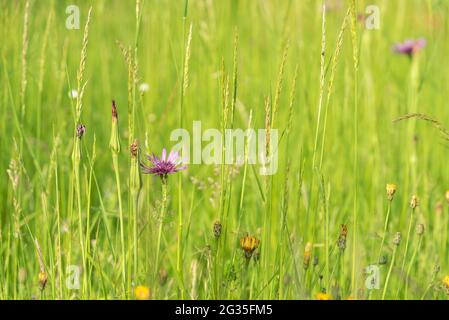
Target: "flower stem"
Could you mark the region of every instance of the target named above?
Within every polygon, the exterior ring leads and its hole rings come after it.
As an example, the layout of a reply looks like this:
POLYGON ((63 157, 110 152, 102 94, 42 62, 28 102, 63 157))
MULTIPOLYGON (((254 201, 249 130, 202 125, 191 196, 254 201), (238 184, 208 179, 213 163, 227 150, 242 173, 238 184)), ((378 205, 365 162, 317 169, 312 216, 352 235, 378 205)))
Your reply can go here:
POLYGON ((413 218, 415 209, 412 209, 410 215, 409 224, 406 241, 404 255, 403 261, 401 269, 401 273, 404 271, 406 259, 407 258, 408 248, 411 232, 412 227, 413 223, 413 218))
POLYGON ((384 244, 389 222, 389 218, 391 210, 391 201, 388 202, 388 207, 386 217, 385 219, 383 233, 380 247, 378 257, 377 262, 379 262, 382 252, 384 244))
POLYGON ((393 251, 392 259, 390 264, 389 268, 385 282, 385 283, 382 295, 382 300, 385 300, 386 293, 388 286, 389 281, 394 263, 396 259, 397 247, 399 247, 395 245, 393 251))
POLYGON ((159 220, 159 225, 157 242, 157 246, 156 257, 154 275, 154 280, 155 278, 156 280, 159 267, 159 260, 161 244, 161 240, 162 236, 163 226, 165 215, 167 200, 167 179, 166 177, 162 177, 161 182, 162 180, 162 197, 161 210, 159 220))
POLYGON ((114 152, 113 152, 112 156, 113 160, 113 166, 115 174, 116 179, 117 191, 119 207, 119 213, 120 235, 121 244, 122 258, 122 270, 123 286, 125 289, 126 285, 126 254, 125 249, 124 230, 124 226, 123 215, 121 195, 120 179, 118 161, 118 154, 114 152))
POLYGON ((422 241, 422 237, 420 235, 418 242, 418 244, 413 253, 409 266, 407 270, 406 276, 405 293, 405 299, 409 298, 408 297, 408 289, 409 279, 409 275, 414 264, 414 263, 417 253, 420 249, 422 241))

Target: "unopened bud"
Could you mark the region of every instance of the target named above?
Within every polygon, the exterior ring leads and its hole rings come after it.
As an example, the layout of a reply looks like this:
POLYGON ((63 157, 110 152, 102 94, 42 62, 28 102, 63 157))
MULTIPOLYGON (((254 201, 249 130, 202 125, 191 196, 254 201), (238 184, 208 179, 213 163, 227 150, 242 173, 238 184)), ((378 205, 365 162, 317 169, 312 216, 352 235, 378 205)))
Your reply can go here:
POLYGON ((411 197, 410 206, 413 210, 414 209, 419 205, 419 198, 415 195, 414 195, 411 197))
POLYGON ((388 184, 386 185, 387 199, 390 201, 392 201, 397 188, 395 184, 388 184))
POLYGON ((222 225, 220 221, 218 221, 218 220, 214 222, 213 229, 213 233, 215 238, 218 239, 220 237, 222 229, 222 225))
POLYGON ((41 290, 44 290, 48 280, 48 276, 46 272, 42 271, 38 274, 39 285, 41 290))
POLYGON ((119 153, 121 149, 119 136, 118 121, 118 115, 116 105, 114 99, 112 102, 112 123, 111 128, 110 147, 112 151, 112 152, 117 154, 119 153))
POLYGON ((138 154, 138 144, 137 140, 133 140, 135 141, 131 144, 130 149, 131 156, 134 158, 136 158, 138 154))
POLYGON ((396 232, 396 233, 393 239, 393 244, 397 246, 399 246, 402 237, 400 232, 396 232))
POLYGON ((425 230, 425 228, 424 224, 418 224, 416 228, 416 231, 419 236, 423 235, 425 230))

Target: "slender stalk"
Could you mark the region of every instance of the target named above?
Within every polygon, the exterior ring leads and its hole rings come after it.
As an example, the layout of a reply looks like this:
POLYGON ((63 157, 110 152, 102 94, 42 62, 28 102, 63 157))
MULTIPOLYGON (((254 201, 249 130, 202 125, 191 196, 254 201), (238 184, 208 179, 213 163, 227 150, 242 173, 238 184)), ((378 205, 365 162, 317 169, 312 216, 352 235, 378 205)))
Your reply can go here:
POLYGON ((404 255, 401 270, 401 274, 404 270, 407 257, 408 249, 410 238, 414 217, 415 209, 413 208, 410 213, 409 223, 406 240, 404 252, 404 255))
POLYGON ((125 297, 127 294, 127 290, 125 290, 127 281, 126 274, 126 252, 125 247, 124 224, 124 219, 122 202, 122 198, 119 165, 118 156, 121 150, 118 122, 118 113, 115 101, 112 101, 112 112, 111 133, 109 146, 112 154, 113 168, 115 175, 117 194, 119 209, 120 240, 121 244, 121 249, 122 257, 121 255, 122 283, 122 287, 125 292, 125 297))
POLYGON ((123 281, 122 285, 125 289, 127 280, 126 277, 126 252, 125 247, 124 224, 124 218, 122 206, 121 191, 121 187, 119 170, 118 157, 118 153, 113 153, 112 157, 113 161, 113 169, 115 173, 115 177, 116 183, 117 193, 119 208, 119 215, 120 233, 121 251, 122 255, 121 260, 122 268, 122 277, 123 281))
POLYGON ((386 235, 388 228, 390 214, 391 210, 391 205, 392 207, 391 201, 388 201, 387 213, 385 219, 382 237, 381 244, 380 246, 378 255, 377 260, 376 262, 378 263, 380 258, 382 254, 383 247, 385 242, 386 235))
POLYGON ((396 255, 398 246, 395 245, 393 249, 393 252, 391 261, 386 278, 382 294, 382 300, 385 300, 386 293, 387 291, 390 278, 393 267, 396 259, 396 255))
POLYGON ((358 214, 357 210, 358 192, 358 119, 358 66, 359 62, 358 51, 357 26, 357 15, 356 0, 351 0, 351 9, 352 13, 351 18, 351 34, 353 54, 354 87, 354 113, 353 117, 354 125, 354 137, 353 145, 354 143, 353 168, 353 185, 354 189, 353 210, 353 227, 352 250, 352 263, 351 284, 351 288, 354 295, 357 295, 357 283, 356 275, 357 265, 356 267, 357 252, 356 248, 357 242, 357 234, 358 230, 357 226, 358 214))
MULTIPOLYGON (((182 198, 183 191, 182 184, 182 176, 178 174, 178 217, 177 240, 177 252, 176 269, 180 283, 179 287, 181 299, 184 299, 184 280, 182 264, 182 249, 181 242, 183 231, 183 221, 182 198)), ((181 129, 183 126, 183 118, 184 98, 185 92, 188 86, 188 74, 190 54, 190 48, 192 37, 192 25, 190 25, 189 32, 185 46, 183 49, 182 77, 180 98, 179 111, 179 125, 181 129)), ((188 9, 188 0, 185 0, 185 3, 183 19, 183 39, 186 40, 186 24, 188 9)))
POLYGON ((157 279, 157 276, 159 268, 159 264, 162 234, 164 224, 165 214, 167 203, 167 176, 161 178, 162 186, 162 197, 160 214, 159 221, 159 226, 157 238, 157 242, 156 249, 157 247, 155 265, 154 275, 154 279, 157 279))
POLYGON ((418 240, 418 244, 415 248, 412 256, 410 262, 409 266, 408 266, 405 279, 406 279, 405 288, 405 297, 406 301, 408 299, 408 295, 409 279, 410 273, 415 261, 417 253, 420 251, 422 243, 422 237, 420 236, 418 240))

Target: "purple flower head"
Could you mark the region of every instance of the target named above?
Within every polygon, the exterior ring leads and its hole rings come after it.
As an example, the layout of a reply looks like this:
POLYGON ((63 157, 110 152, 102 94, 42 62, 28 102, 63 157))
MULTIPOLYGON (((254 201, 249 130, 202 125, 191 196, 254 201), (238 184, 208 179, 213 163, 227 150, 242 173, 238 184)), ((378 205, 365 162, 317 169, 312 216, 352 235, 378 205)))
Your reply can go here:
POLYGON ((422 38, 414 40, 407 40, 402 43, 399 43, 395 44, 393 49, 396 53, 408 55, 410 57, 422 49, 426 46, 426 40, 422 38))
POLYGON ((142 173, 147 174, 153 174, 161 177, 162 178, 166 178, 168 174, 172 174, 187 168, 188 167, 182 164, 182 160, 180 157, 178 152, 171 151, 167 158, 167 153, 165 147, 162 151, 162 154, 160 158, 153 154, 153 156, 147 155, 147 159, 151 162, 151 166, 148 166, 141 162, 141 167, 142 173))

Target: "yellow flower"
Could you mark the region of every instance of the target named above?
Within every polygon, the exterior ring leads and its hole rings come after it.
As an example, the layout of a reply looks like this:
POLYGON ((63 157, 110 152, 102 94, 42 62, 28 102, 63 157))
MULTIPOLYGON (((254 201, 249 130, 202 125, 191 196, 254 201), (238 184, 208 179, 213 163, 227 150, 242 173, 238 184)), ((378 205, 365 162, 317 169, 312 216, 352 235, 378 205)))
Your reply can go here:
POLYGON ((447 190, 445 195, 446 199, 448 202, 449 204, 449 190, 447 190))
POLYGON ((315 297, 317 301, 318 300, 332 300, 333 298, 330 294, 322 292, 318 292, 320 293, 316 293, 315 297))
POLYGON ((445 276, 442 280, 443 286, 445 286, 445 288, 449 289, 449 276, 445 276))
POLYGON ((250 236, 247 234, 246 236, 242 237, 240 241, 241 247, 244 251, 245 253, 245 257, 248 259, 250 259, 253 253, 259 246, 260 242, 256 237, 252 236, 250 236))
POLYGON ((134 293, 137 300, 149 300, 150 298, 150 292, 149 288, 141 285, 140 285, 135 288, 134 293))
POLYGON ((387 184, 386 187, 387 197, 389 201, 392 201, 394 195, 396 191, 397 187, 395 184, 387 184))

